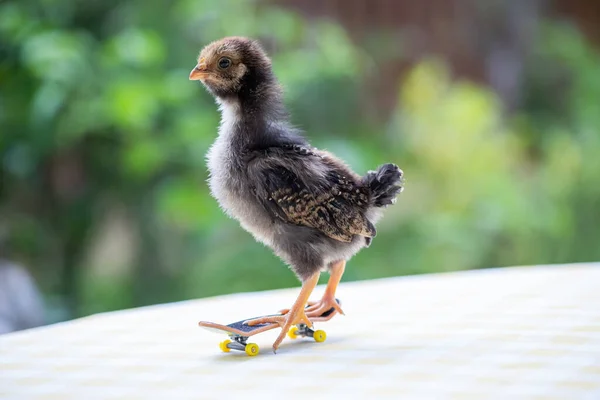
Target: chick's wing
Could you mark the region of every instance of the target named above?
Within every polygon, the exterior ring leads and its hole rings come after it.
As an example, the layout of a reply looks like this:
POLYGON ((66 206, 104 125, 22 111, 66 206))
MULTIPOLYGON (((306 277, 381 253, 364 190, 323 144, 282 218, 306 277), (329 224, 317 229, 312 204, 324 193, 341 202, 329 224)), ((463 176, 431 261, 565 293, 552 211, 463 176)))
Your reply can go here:
POLYGON ((352 177, 321 153, 305 146, 294 145, 268 148, 252 155, 248 170, 255 188, 255 194, 260 202, 270 214, 288 223, 313 228, 320 231, 329 237, 344 242, 350 242, 354 235, 374 237, 376 233, 375 228, 364 214, 368 206, 368 193, 366 189, 358 185, 352 177))

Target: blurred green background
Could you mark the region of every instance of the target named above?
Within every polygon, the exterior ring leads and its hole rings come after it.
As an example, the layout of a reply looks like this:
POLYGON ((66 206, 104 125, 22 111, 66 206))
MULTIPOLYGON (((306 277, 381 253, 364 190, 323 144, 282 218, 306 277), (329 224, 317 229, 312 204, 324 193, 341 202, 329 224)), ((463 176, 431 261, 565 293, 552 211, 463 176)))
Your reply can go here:
POLYGON ((237 292, 299 286, 297 279, 274 255, 224 215, 207 191, 205 155, 217 132, 219 113, 213 100, 199 84, 187 80, 200 48, 225 35, 244 35, 260 39, 272 57, 275 71, 283 84, 294 123, 305 129, 312 142, 341 156, 360 174, 384 162, 395 162, 406 172, 406 189, 380 224, 374 244, 350 261, 344 281, 403 275, 516 265, 600 260, 600 60, 598 52, 600 17, 596 1, 478 1, 472 0, 384 1, 232 1, 184 0, 162 1, 122 0, 20 0, 0 2, 0 258, 29 272, 43 296, 44 322, 54 322, 103 311, 237 292))

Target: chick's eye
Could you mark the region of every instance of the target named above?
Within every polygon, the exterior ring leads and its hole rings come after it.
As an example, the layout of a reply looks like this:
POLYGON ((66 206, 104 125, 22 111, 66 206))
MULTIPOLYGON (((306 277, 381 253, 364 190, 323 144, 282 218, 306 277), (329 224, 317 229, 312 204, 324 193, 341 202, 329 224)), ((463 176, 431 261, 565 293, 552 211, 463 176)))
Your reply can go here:
POLYGON ((218 64, 219 68, 224 69, 228 68, 231 64, 231 60, 227 58, 221 58, 218 62, 218 64))

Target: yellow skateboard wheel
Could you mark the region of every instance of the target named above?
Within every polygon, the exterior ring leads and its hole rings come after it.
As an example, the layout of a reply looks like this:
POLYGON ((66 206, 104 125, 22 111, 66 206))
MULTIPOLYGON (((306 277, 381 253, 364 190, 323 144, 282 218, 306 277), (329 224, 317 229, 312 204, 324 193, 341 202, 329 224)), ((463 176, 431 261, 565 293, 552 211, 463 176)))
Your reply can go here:
POLYGON ((259 352, 259 347, 257 344, 253 343, 246 344, 245 351, 248 356, 256 356, 259 352))
POLYGON ((316 330, 313 335, 314 340, 317 342, 323 342, 325 341, 327 336, 325 331, 321 330, 316 330))
POLYGON ((227 347, 227 344, 231 343, 231 340, 224 340, 223 342, 219 343, 219 345, 220 349, 224 352, 230 352, 231 349, 227 347))
POLYGON ((291 327, 288 332, 287 334, 290 339, 297 339, 298 337, 298 333, 297 335, 298 329, 295 327, 291 327))

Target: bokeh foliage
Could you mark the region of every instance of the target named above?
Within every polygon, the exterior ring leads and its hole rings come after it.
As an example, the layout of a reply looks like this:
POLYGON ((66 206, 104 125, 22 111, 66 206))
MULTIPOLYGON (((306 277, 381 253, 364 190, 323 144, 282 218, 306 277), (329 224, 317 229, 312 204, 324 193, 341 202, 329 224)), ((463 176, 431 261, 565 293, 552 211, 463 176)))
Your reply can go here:
POLYGON ((307 21, 292 12, 247 1, 176 0, 171 2, 122 1, 20 0, 0 3, 0 228, 4 230, 5 255, 23 263, 33 272, 48 301, 51 320, 119 308, 220 294, 298 285, 297 280, 274 256, 224 215, 207 191, 204 155, 215 137, 219 116, 213 99, 197 84, 186 79, 201 46, 224 35, 246 35, 261 39, 273 57, 274 67, 286 90, 286 100, 297 124, 306 129, 312 142, 341 156, 360 173, 387 161, 397 162, 406 172, 407 186, 397 205, 389 209, 372 246, 352 259, 345 280, 523 264, 594 260, 600 259, 600 156, 600 114, 600 63, 598 54, 575 29, 550 21, 539 31, 535 53, 528 61, 527 100, 518 113, 507 116, 498 97, 485 87, 453 79, 443 60, 428 57, 414 67, 398 87, 398 105, 388 122, 366 116, 360 100, 370 96, 359 83, 370 67, 365 49, 354 46, 340 26, 328 21, 307 21))

